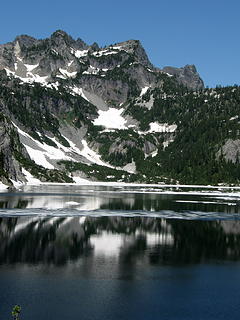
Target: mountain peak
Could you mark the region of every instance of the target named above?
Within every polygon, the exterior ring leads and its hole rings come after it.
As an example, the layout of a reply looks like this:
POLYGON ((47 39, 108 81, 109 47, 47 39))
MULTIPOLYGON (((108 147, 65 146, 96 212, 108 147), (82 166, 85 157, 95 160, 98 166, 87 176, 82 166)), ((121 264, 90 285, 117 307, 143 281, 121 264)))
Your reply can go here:
POLYGON ((135 56, 140 63, 150 68, 153 68, 153 66, 149 60, 144 48, 143 47, 140 41, 141 40, 134 40, 133 39, 122 42, 117 43, 113 46, 122 47, 120 48, 131 54, 135 55, 135 56))
POLYGON ((66 44, 67 46, 70 45, 77 48, 78 49, 85 49, 87 46, 85 42, 81 39, 79 38, 76 40, 75 40, 66 32, 62 30, 57 30, 50 36, 51 41, 57 45, 66 44))
POLYGON ((38 41, 37 39, 28 35, 27 35, 23 34, 25 35, 20 35, 16 37, 14 41, 15 43, 18 42, 20 46, 23 45, 27 47, 31 46, 38 41))
POLYGON ((50 39, 55 42, 60 43, 60 42, 64 42, 68 44, 71 43, 75 43, 75 40, 69 35, 64 31, 62 30, 57 30, 51 35, 50 39))
MULTIPOLYGON (((166 67, 162 70, 155 68, 149 60, 147 54, 140 41, 133 39, 116 43, 100 49, 96 42, 89 46, 80 39, 75 40, 66 32, 59 29, 52 33, 50 37, 45 39, 39 40, 27 35, 19 35, 13 42, 0 46, 0 69, 6 69, 8 73, 30 82, 38 81, 43 82, 46 80, 55 82, 60 79, 67 80, 74 78, 78 74, 79 85, 83 86, 91 91, 99 79, 103 77, 102 82, 106 83, 106 79, 113 76, 119 80, 124 82, 118 68, 124 66, 123 71, 136 82, 137 91, 152 84, 156 85, 159 71, 174 75, 179 82, 192 89, 200 89, 204 87, 203 82, 200 78, 194 65, 187 65, 182 68, 166 67)), ((124 102, 128 94, 127 89, 123 89, 124 94, 119 95, 104 89, 99 94, 107 101, 113 100, 119 102, 124 102)))
POLYGON ((91 49, 94 51, 96 51, 100 49, 98 44, 95 42, 91 45, 91 49))
POLYGON ((188 64, 183 67, 185 68, 183 69, 188 70, 194 73, 197 73, 197 70, 195 65, 194 64, 190 65, 188 64))
POLYGON ((67 38, 71 37, 64 31, 59 29, 57 30, 56 31, 52 33, 51 38, 56 38, 58 37, 67 38))
POLYGON ((140 46, 141 47, 142 47, 141 42, 139 40, 135 40, 131 39, 131 40, 124 41, 122 42, 116 43, 116 46, 118 46, 130 53, 134 53, 133 52, 136 48, 140 46))
POLYGON ((178 68, 167 66, 162 69, 162 71, 167 73, 176 77, 179 82, 193 89, 200 89, 204 88, 204 83, 202 79, 200 77, 194 64, 190 65, 185 65, 184 67, 178 68))

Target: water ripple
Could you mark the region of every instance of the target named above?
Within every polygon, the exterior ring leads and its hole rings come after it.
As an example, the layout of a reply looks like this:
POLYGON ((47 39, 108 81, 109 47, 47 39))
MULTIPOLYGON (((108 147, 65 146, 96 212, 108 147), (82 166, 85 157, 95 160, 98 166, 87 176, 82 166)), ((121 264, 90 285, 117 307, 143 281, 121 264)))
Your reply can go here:
POLYGON ((119 217, 149 217, 169 219, 199 220, 240 220, 240 213, 213 212, 193 211, 180 211, 164 210, 160 211, 132 210, 87 210, 63 209, 51 209, 47 210, 39 209, 0 209, 0 217, 20 217, 25 216, 30 217, 34 216, 45 217, 76 217, 80 216, 99 217, 112 217, 110 216, 119 217))

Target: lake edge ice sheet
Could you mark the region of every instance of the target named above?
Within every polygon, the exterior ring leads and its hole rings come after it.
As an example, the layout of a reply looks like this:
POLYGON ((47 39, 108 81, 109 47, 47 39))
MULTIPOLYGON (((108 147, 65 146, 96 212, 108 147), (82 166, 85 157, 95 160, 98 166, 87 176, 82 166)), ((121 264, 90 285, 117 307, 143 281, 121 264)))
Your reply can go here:
POLYGON ((239 219, 240 207, 240 195, 239 188, 216 187, 206 186, 174 186, 123 184, 109 184, 103 185, 98 184, 76 185, 46 184, 35 186, 25 186, 21 189, 15 192, 4 192, 0 193, 0 217, 25 216, 57 216, 61 217, 70 216, 113 216, 132 217, 139 216, 182 219, 239 219))

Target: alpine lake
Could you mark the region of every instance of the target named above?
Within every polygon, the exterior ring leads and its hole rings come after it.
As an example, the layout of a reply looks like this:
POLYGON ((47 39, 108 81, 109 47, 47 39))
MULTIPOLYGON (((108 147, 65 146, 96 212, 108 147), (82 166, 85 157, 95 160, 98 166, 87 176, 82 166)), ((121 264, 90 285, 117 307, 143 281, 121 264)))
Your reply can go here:
POLYGON ((215 188, 133 185, 89 185, 80 186, 66 185, 51 185, 25 186, 20 190, 0 193, 0 319, 10 319, 12 307, 18 303, 21 307, 20 320, 74 320, 123 320, 127 319, 198 320, 222 319, 231 320, 240 318, 240 190, 236 189, 215 188))

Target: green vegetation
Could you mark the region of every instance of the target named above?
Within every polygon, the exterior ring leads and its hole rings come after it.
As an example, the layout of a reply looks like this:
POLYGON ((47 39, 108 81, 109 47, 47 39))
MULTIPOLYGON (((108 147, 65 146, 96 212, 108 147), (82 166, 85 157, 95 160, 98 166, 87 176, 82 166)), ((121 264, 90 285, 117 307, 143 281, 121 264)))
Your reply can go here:
POLYGON ((97 115, 96 108, 80 96, 72 96, 64 87, 60 86, 58 90, 46 88, 37 83, 33 86, 29 84, 23 84, 19 85, 19 80, 15 79, 10 80, 0 76, 0 98, 7 114, 11 114, 27 131, 34 138, 46 143, 53 144, 45 135, 45 132, 49 132, 55 136, 63 145, 69 147, 68 143, 59 132, 60 122, 65 120, 70 124, 79 127, 90 124, 93 117, 97 115), (42 140, 40 136, 37 132, 45 136, 42 140))
MULTIPOLYGON (((177 130, 172 136, 173 142, 165 149, 160 147, 157 156, 152 159, 148 158, 142 164, 139 172, 145 171, 149 175, 154 175, 157 173, 179 181, 183 183, 198 183, 205 184, 212 183, 214 184, 222 182, 240 184, 240 173, 239 158, 235 163, 226 160, 221 152, 221 149, 227 139, 238 140, 240 133, 240 126, 238 116, 240 113, 240 88, 237 86, 204 90, 196 92, 184 90, 186 91, 174 92, 174 85, 171 89, 170 82, 168 83, 170 96, 164 95, 162 89, 156 89, 148 92, 141 98, 145 101, 149 99, 151 94, 155 99, 153 106, 150 110, 140 106, 133 102, 129 106, 126 112, 139 121, 142 129, 148 129, 149 123, 154 122, 173 124, 177 124, 177 130)), ((161 137, 167 137, 164 132, 161 137)))
POLYGON ((130 129, 128 130, 117 130, 114 132, 98 132, 93 136, 89 137, 91 142, 96 142, 100 144, 99 152, 101 155, 103 160, 108 162, 114 166, 123 166, 130 163, 134 160, 139 160, 145 156, 142 150, 144 141, 137 133, 130 129))
MULTIPOLYGON (((69 142, 60 134, 61 126, 71 126, 75 128, 84 128, 87 132, 86 138, 89 143, 98 150, 103 160, 114 167, 121 167, 134 162, 137 174, 129 174, 124 171, 101 166, 70 162, 61 162, 65 170, 70 172, 79 171, 84 173, 87 177, 104 181, 142 181, 146 182, 173 181, 178 181, 182 183, 209 184, 225 183, 234 184, 240 184, 240 153, 232 157, 230 162, 226 156, 224 146, 228 140, 239 144, 240 136, 240 86, 219 87, 212 89, 204 89, 197 91, 190 90, 177 82, 176 78, 160 72, 153 72, 156 86, 150 89, 140 97, 140 87, 132 74, 133 64, 141 67, 144 72, 149 72, 146 67, 138 63, 134 55, 121 50, 115 54, 111 55, 94 56, 91 51, 82 61, 82 68, 75 79, 59 80, 58 90, 44 87, 39 84, 23 84, 20 80, 5 76, 5 71, 0 71, 0 122, 5 122, 5 115, 35 139, 57 148, 57 144, 49 137, 55 137, 64 147, 70 147, 69 142), (102 126, 93 126, 93 121, 98 115, 96 107, 81 97, 70 93, 74 85, 82 85, 82 70, 86 70, 91 61, 95 64, 109 65, 114 68, 104 72, 104 78, 99 75, 84 75, 84 81, 96 77, 97 85, 102 86, 99 80, 118 84, 110 86, 115 96, 120 97, 123 92, 128 92, 128 99, 124 105, 124 116, 129 116, 134 119, 139 126, 139 133, 132 129, 107 132, 102 126), (147 133, 152 122, 171 125, 175 124, 177 128, 175 132, 147 133)), ((24 168, 43 181, 62 181, 71 182, 72 180, 66 173, 58 170, 49 170, 37 165, 24 154, 16 132, 8 126, 6 130, 11 140, 9 154, 14 156, 24 168)), ((50 44, 58 41, 56 32, 50 40, 35 43, 30 49, 22 47, 22 50, 34 55, 38 50, 53 55, 55 59, 61 59, 60 55, 49 51, 50 44)), ((4 152, 0 149, 0 177, 8 179, 8 174, 5 169, 4 165, 6 161, 4 152)), ((8 53, 5 49, 3 57, 8 58, 8 53)), ((112 106, 116 105, 116 101, 108 101, 112 106)), ((68 37, 63 35, 64 41, 69 41, 68 37)))
POLYGON ((127 172, 123 170, 120 170, 108 167, 95 164, 88 164, 80 163, 69 161, 60 161, 59 164, 64 166, 68 172, 73 173, 78 171, 79 173, 83 173, 85 178, 90 179, 102 181, 116 181, 129 182, 142 181, 142 179, 141 175, 133 174, 127 172))
POLYGON ((73 181, 66 173, 59 170, 53 169, 47 169, 39 165, 38 165, 33 161, 32 160, 25 157, 19 152, 16 151, 15 154, 16 159, 18 160, 21 165, 35 177, 39 179, 40 181, 45 182, 60 182, 60 183, 64 182, 69 183, 73 183, 73 181))
POLYGON ((21 307, 19 305, 15 305, 12 310, 12 316, 14 320, 19 320, 20 313, 21 311, 21 307))

